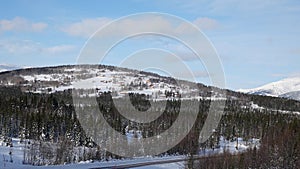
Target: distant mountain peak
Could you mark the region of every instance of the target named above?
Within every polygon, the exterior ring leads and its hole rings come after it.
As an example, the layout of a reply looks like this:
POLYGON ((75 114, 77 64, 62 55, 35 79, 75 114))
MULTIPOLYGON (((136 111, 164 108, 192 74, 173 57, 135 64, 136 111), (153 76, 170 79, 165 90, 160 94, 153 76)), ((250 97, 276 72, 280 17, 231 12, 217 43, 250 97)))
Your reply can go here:
POLYGON ((25 68, 27 67, 15 65, 9 64, 0 64, 0 72, 2 72, 14 70, 19 69, 25 68))
POLYGON ((281 80, 264 85, 263 86, 251 89, 245 89, 237 90, 240 92, 252 94, 262 95, 278 97, 282 97, 289 98, 293 99, 300 100, 300 77, 290 77, 281 80))

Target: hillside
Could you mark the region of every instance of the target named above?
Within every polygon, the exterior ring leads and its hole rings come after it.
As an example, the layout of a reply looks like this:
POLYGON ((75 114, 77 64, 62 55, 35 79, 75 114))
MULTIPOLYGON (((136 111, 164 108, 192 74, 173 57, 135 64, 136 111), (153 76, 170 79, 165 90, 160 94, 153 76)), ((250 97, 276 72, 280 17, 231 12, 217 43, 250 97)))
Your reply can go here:
POLYGON ((209 97, 211 94, 211 90, 206 86, 201 84, 197 84, 185 81, 173 79, 174 78, 160 76, 157 74, 128 69, 102 65, 81 65, 79 66, 62 66, 54 67, 34 68, 22 69, 14 71, 4 72, 0 73, 0 85, 5 86, 19 86, 24 92, 43 93, 53 93, 57 91, 62 91, 70 89, 81 89, 85 90, 85 94, 88 95, 99 94, 105 92, 110 91, 114 97, 122 97, 128 92, 148 95, 153 99, 162 99, 168 96, 185 98, 198 97, 199 95, 198 87, 201 87, 201 97, 209 97))

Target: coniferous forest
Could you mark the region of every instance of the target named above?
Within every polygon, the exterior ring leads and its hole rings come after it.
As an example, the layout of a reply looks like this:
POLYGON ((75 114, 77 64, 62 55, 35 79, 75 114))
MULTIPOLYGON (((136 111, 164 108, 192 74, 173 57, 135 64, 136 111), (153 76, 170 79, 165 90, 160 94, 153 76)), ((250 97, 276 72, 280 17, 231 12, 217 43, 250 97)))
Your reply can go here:
MULTIPOLYGON (((168 100, 163 113, 160 117, 151 123, 143 124, 132 122, 122 116, 114 106, 110 92, 102 93, 97 99, 98 107, 108 123, 117 131, 125 135, 129 128, 141 132, 141 137, 149 137, 158 135, 169 128, 177 118, 181 102, 199 105, 199 112, 195 124, 187 136, 177 145, 161 155, 188 155, 192 158, 186 164, 186 168, 297 168, 300 164, 300 115, 292 112, 300 112, 300 103, 297 101, 285 99, 243 94, 228 91, 228 95, 235 97, 237 99, 227 99, 223 115, 218 127, 206 142, 198 144, 199 135, 208 114, 209 105, 213 102, 218 102, 218 100, 188 100, 172 99, 168 100), (201 159, 192 159, 193 155, 203 154, 207 149, 214 150, 221 146, 219 140, 224 139, 238 142, 238 137, 248 141, 254 138, 259 139, 260 144, 235 155, 225 151, 219 155, 213 154, 201 159), (252 103, 266 108, 264 109, 255 109, 248 105, 252 103)), ((91 137, 87 135, 81 126, 76 114, 72 99, 72 91, 57 92, 50 94, 39 94, 21 91, 18 87, 0 87, 0 136, 4 139, 8 146, 13 146, 10 138, 19 138, 25 143, 24 158, 23 163, 34 165, 57 164, 74 163, 85 160, 107 160, 124 158, 106 151, 96 144, 91 137)), ((130 99, 133 105, 139 110, 148 109, 150 106, 146 96, 142 94, 130 94, 130 99)), ((182 110, 188 116, 190 111, 188 107, 182 110)), ((93 108, 86 105, 82 111, 87 111, 93 108)), ((122 111, 127 111, 125 104, 122 111)), ((237 144, 236 149, 240 149, 237 144)))

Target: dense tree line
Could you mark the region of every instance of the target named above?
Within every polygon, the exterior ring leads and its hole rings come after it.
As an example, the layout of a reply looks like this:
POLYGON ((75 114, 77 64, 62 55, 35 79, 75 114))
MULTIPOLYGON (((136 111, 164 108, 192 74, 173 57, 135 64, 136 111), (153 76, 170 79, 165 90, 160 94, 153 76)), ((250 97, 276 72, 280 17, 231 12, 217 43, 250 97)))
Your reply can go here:
POLYGON ((295 169, 299 168, 300 164, 300 133, 299 131, 300 123, 299 119, 294 119, 290 121, 283 121, 280 123, 275 123, 266 131, 264 136, 261 139, 261 143, 259 147, 255 147, 244 152, 239 154, 233 155, 228 152, 224 152, 223 154, 206 157, 199 160, 191 160, 187 162, 186 166, 187 168, 208 169, 222 168, 226 169, 239 168, 282 168, 295 169))
MULTIPOLYGON (((159 101, 156 102, 156 107, 151 106, 146 95, 130 94, 129 98, 134 107, 141 111, 148 111, 152 112, 163 111, 163 114, 154 121, 149 123, 141 123, 133 122, 123 117, 115 106, 110 92, 101 94, 97 99, 98 107, 108 123, 116 130, 123 134, 126 134, 126 127, 130 127, 140 131, 144 138, 158 135, 168 129, 178 117, 179 111, 183 111, 187 117, 191 115, 190 113, 193 106, 180 107, 182 103, 199 106, 199 112, 195 123, 192 129, 189 133, 178 145, 165 153, 170 154, 197 154, 204 149, 213 149, 219 147, 220 136, 233 141, 240 137, 246 140, 253 138, 261 138, 261 147, 254 149, 237 156, 232 156, 226 153, 220 157, 229 166, 248 166, 254 169, 253 165, 261 166, 266 165, 270 166, 272 164, 262 164, 267 161, 273 161, 278 158, 284 159, 278 165, 283 165, 294 166, 299 163, 299 129, 299 115, 291 113, 282 113, 278 110, 290 110, 299 111, 299 102, 291 100, 257 96, 249 96, 237 93, 235 96, 240 99, 230 99, 226 101, 226 106, 221 120, 218 127, 214 132, 210 139, 200 145, 198 142, 199 134, 207 117, 211 100, 191 100, 169 99, 165 105, 159 101), (265 107, 265 109, 253 109, 249 101, 265 107)), ((18 137, 25 141, 32 140, 30 144, 28 142, 28 153, 24 162, 37 165, 70 163, 88 159, 101 160, 112 158, 121 158, 102 149, 98 145, 94 143, 93 139, 86 135, 79 122, 72 100, 72 94, 71 90, 49 94, 42 94, 24 93, 19 88, 13 87, 0 87, 0 134, 8 143, 10 138, 14 137, 18 137)), ((192 167, 198 164, 210 168, 218 168, 218 162, 214 165, 213 165, 210 159, 192 162, 192 167)), ((78 110, 88 112, 96 108, 89 104, 88 98, 83 97, 81 101, 83 106, 78 110)), ((120 105, 123 111, 128 111, 129 109, 124 101, 124 105, 120 105)))

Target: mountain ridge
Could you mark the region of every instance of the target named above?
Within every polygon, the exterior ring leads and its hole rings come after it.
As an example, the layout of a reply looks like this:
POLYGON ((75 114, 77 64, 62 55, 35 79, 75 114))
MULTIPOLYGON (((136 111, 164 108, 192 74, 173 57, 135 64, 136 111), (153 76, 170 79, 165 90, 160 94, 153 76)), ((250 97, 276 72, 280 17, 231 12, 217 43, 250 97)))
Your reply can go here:
POLYGON ((97 91, 102 92, 109 91, 115 93, 115 96, 119 96, 129 91, 138 93, 149 94, 155 97, 166 95, 166 91, 171 92, 173 96, 177 96, 178 97, 184 95, 187 97, 197 94, 192 88, 198 86, 204 89, 202 93, 204 96, 208 96, 211 91, 206 85, 200 83, 196 83, 164 76, 154 73, 106 65, 62 65, 58 66, 54 66, 30 68, 3 72, 0 72, 0 85, 5 86, 17 86, 21 87, 23 91, 38 93, 51 93, 57 91, 62 91, 75 88, 80 89, 87 89, 96 88, 97 91), (86 86, 91 85, 93 86, 86 86))

